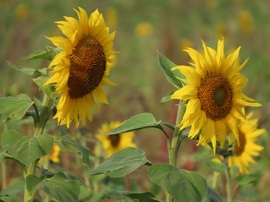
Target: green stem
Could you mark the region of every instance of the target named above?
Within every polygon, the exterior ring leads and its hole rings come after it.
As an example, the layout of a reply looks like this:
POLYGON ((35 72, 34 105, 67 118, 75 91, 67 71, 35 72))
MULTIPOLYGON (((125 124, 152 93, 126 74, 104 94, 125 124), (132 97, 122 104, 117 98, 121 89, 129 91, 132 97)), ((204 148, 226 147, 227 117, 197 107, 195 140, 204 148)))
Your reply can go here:
POLYGON ((226 182, 227 198, 227 202, 231 202, 233 201, 232 190, 232 180, 230 172, 230 169, 227 162, 227 157, 224 161, 224 162, 226 169, 225 174, 226 178, 226 182))
MULTIPOLYGON (((34 132, 34 136, 38 136, 42 134, 44 130, 45 125, 49 117, 49 105, 50 101, 49 97, 45 94, 44 95, 40 116, 39 122, 37 124, 34 132)), ((33 175, 35 174, 36 168, 38 161, 39 160, 36 160, 26 169, 24 177, 25 182, 24 193, 24 202, 32 202, 34 197, 34 196, 35 193, 28 192, 30 191, 27 189, 27 184, 26 180, 28 176, 33 175)))
POLYGON ((1 164, 2 176, 2 190, 4 190, 6 188, 7 184, 7 178, 6 173, 7 175, 6 170, 6 164, 5 160, 2 160, 1 164))
MULTIPOLYGON (((171 145, 168 152, 169 154, 169 164, 175 167, 177 167, 178 151, 180 147, 181 141, 182 143, 183 138, 180 134, 180 124, 183 118, 186 108, 185 104, 187 103, 181 100, 178 106, 177 117, 176 116, 175 129, 172 138, 171 145)), ((166 194, 166 201, 169 202, 173 202, 173 199, 171 195, 167 193, 166 194)))

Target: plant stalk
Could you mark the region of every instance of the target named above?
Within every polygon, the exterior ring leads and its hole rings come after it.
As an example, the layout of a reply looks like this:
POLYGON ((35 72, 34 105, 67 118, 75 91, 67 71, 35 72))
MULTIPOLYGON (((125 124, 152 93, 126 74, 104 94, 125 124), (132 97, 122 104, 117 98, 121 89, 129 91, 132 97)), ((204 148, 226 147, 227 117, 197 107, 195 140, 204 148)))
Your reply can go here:
POLYGON ((227 158, 224 161, 224 163, 226 167, 225 175, 226 177, 226 184, 227 198, 227 202, 231 202, 233 201, 232 188, 232 180, 230 172, 230 169, 228 165, 227 158))
MULTIPOLYGON (((49 105, 50 101, 49 97, 45 94, 44 94, 41 111, 39 117, 40 117, 39 121, 36 126, 33 137, 41 135, 43 133, 45 125, 49 117, 49 105)), ((26 180, 28 176, 33 175, 35 174, 36 168, 38 161, 39 160, 35 160, 26 170, 24 176, 25 183, 24 190, 24 202, 32 202, 34 197, 34 196, 35 193, 28 192, 30 191, 27 189, 27 180, 26 180)))
MULTIPOLYGON (((183 139, 180 134, 180 124, 183 118, 186 108, 185 104, 187 103, 183 101, 180 101, 178 107, 177 115, 175 125, 175 129, 172 137, 171 146, 169 149, 168 154, 169 152, 169 164, 175 167, 177 167, 178 153, 178 151, 180 147, 180 145, 183 139)), ((167 193, 166 194, 166 201, 169 202, 173 202, 173 199, 171 195, 167 193)))

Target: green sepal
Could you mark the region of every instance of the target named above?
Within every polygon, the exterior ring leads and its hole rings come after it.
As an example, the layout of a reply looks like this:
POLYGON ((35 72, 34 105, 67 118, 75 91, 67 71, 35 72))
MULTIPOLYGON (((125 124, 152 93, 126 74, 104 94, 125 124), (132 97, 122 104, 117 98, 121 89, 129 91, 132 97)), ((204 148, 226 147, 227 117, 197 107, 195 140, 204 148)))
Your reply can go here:
POLYGON ((173 90, 167 95, 163 97, 162 98, 160 102, 162 103, 167 102, 172 100, 171 97, 175 92, 176 91, 178 90, 176 89, 173 90))
POLYGON ((34 103, 26 94, 20 94, 18 95, 13 97, 9 96, 8 97, 0 98, 0 114, 2 114, 4 116, 5 120, 10 119, 18 120, 22 119, 27 112, 28 110, 34 103))
POLYGON ((26 60, 32 60, 43 59, 52 60, 55 53, 53 51, 49 51, 41 50, 42 51, 37 51, 32 53, 25 57, 23 58, 26 60))
POLYGON ((122 177, 130 173, 138 168, 143 165, 151 165, 151 163, 147 160, 145 156, 145 152, 137 148, 128 147, 115 153, 111 157, 106 160, 91 172, 92 175, 103 174, 105 174, 111 177, 122 177))

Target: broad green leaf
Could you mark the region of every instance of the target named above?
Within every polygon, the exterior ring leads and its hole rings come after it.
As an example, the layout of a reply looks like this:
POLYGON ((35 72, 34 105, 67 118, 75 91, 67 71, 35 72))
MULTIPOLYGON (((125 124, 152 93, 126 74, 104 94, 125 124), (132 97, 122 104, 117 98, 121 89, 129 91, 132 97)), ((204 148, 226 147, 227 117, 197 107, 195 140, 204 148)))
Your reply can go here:
POLYGON ((128 174, 145 164, 149 164, 149 162, 146 158, 145 156, 145 152, 137 148, 128 147, 114 154, 108 159, 106 160, 91 172, 92 175, 103 174, 105 174, 111 177, 122 177, 128 174))
POLYGON ((3 199, 5 201, 17 201, 15 200, 10 200, 13 199, 17 194, 22 193, 23 193, 24 187, 24 181, 21 177, 21 179, 13 179, 9 185, 3 190, 2 191, 0 194, 0 199, 3 199))
POLYGON ((183 84, 180 79, 179 76, 181 76, 178 71, 176 71, 170 70, 174 67, 177 66, 170 60, 160 53, 158 52, 159 63, 162 70, 166 77, 166 78, 169 82, 171 84, 175 87, 177 88, 181 88, 183 85, 183 84))
POLYGON ((254 173, 256 174, 251 174, 239 175, 236 179, 237 184, 240 185, 245 185, 255 183, 262 177, 262 174, 260 173, 254 173))
POLYGON ((211 170, 216 171, 221 173, 225 173, 226 169, 224 165, 225 164, 215 162, 210 160, 211 161, 207 161, 207 165, 211 170))
POLYGON ((195 173, 186 171, 185 170, 181 170, 168 164, 155 164, 149 167, 148 174, 150 180, 160 186, 173 197, 176 201, 180 202, 193 201, 201 201, 207 197, 207 185, 205 179, 201 176, 195 173))
POLYGON ((205 201, 209 202, 207 201, 214 202, 223 202, 222 198, 221 197, 218 193, 208 186, 208 200, 205 201))
POLYGON ((149 113, 143 113, 133 116, 114 129, 104 134, 99 134, 102 135, 111 135, 118 134, 126 132, 138 130, 140 129, 154 127, 159 128, 161 121, 156 121, 153 115, 149 113))
POLYGON ((27 67, 19 66, 20 65, 11 64, 9 61, 8 63, 9 65, 16 70, 24 73, 25 74, 30 76, 35 74, 42 75, 46 75, 47 69, 47 68, 40 69, 36 69, 27 67))
POLYGON ((28 166, 36 160, 45 155, 50 154, 54 141, 53 137, 49 135, 41 135, 32 137, 24 136, 18 132, 14 130, 8 130, 3 133, 1 140, 1 144, 3 148, 7 150, 7 153, 28 167, 28 166))
POLYGON ((78 142, 72 139, 70 136, 64 135, 57 139, 56 138, 56 142, 60 142, 58 143, 62 144, 63 148, 67 149, 67 150, 72 152, 76 152, 80 155, 83 162, 84 163, 88 165, 90 165, 90 153, 89 149, 85 147, 78 142))
POLYGON ((122 194, 126 196, 132 200, 132 201, 137 202, 159 202, 151 192, 138 193, 130 192, 123 192, 122 194))
POLYGON ((78 201, 79 194, 80 190, 80 182, 76 179, 72 179, 67 176, 64 173, 60 172, 52 176, 52 177, 41 179, 34 175, 31 175, 26 178, 27 188, 30 192, 32 192, 39 189, 43 189, 48 195, 54 199, 59 201, 72 202, 78 201))
POLYGON ((18 96, 14 97, 10 97, 0 98, 0 115, 1 113, 4 117, 16 120, 19 120, 24 117, 24 116, 28 110, 33 104, 34 102, 25 94, 19 94, 18 96))
POLYGON ((32 53, 24 58, 24 59, 29 60, 44 59, 52 60, 53 56, 54 53, 51 51, 47 51, 41 50, 43 51, 37 51, 33 53, 32 53))
POLYGON ((36 85, 51 98, 52 98, 52 94, 54 91, 54 87, 52 85, 48 85, 44 86, 45 82, 49 79, 48 78, 47 76, 40 76, 34 79, 33 80, 36 85))

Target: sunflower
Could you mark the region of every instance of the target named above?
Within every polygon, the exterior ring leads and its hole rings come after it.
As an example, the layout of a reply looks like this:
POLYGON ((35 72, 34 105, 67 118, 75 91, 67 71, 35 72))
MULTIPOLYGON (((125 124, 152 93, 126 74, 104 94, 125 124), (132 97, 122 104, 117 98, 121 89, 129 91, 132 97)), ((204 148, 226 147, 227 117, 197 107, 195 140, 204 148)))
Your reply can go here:
POLYGON ((57 112, 54 118, 57 118, 60 126, 66 124, 68 128, 73 120, 74 120, 77 128, 80 120, 84 126, 85 124, 85 118, 92 120, 92 110, 94 106, 98 109, 97 100, 102 103, 107 104, 108 102, 105 93, 102 88, 103 85, 116 85, 108 79, 108 78, 112 65, 115 61, 115 53, 112 49, 115 33, 110 33, 109 27, 106 27, 103 16, 96 9, 89 18, 85 10, 79 7, 79 10, 74 9, 78 15, 79 21, 71 17, 64 17, 66 21, 60 21, 56 22, 59 28, 66 37, 58 36, 48 38, 55 45, 61 48, 61 50, 50 63, 49 68, 54 68, 50 72, 51 76, 44 85, 55 84, 56 94, 60 95, 57 107, 57 112))
POLYGON ((256 145, 257 138, 265 132, 265 130, 263 129, 257 129, 257 125, 258 120, 256 119, 250 119, 252 115, 252 113, 251 113, 247 116, 248 122, 243 123, 239 124, 239 144, 235 144, 234 149, 233 155, 228 157, 228 162, 229 166, 235 165, 239 167, 241 173, 249 173, 249 167, 251 163, 255 163, 253 157, 257 157, 263 149, 263 147, 257 144, 256 145))
MULTIPOLYGON (((123 133, 112 135, 98 135, 96 136, 99 141, 101 142, 104 149, 106 151, 107 157, 109 157, 116 152, 128 147, 136 147, 136 146, 132 141, 134 136, 134 132, 125 132, 127 133, 123 133)), ((120 122, 115 121, 108 124, 103 124, 99 130, 98 129, 98 134, 103 134, 114 129, 115 128, 120 125, 120 122)))
MULTIPOLYGON (((51 152, 49 156, 49 160, 53 162, 54 163, 59 163, 60 161, 59 157, 61 150, 60 146, 59 146, 56 144, 54 144, 51 152)), ((42 157, 39 161, 40 164, 44 164, 43 163, 45 159, 45 157, 42 157)))
POLYGON ((254 102, 254 100, 245 95, 242 91, 248 80, 238 72, 244 67, 247 62, 247 59, 240 65, 238 61, 240 47, 238 48, 226 57, 224 54, 224 40, 220 39, 218 42, 217 52, 203 43, 204 55, 191 48, 185 50, 194 62, 189 66, 177 66, 173 68, 173 70, 177 69, 186 77, 187 85, 175 91, 175 93, 170 97, 173 99, 186 100, 187 101, 186 111, 180 124, 181 125, 180 129, 191 127, 189 134, 189 138, 195 138, 200 132, 198 144, 204 145, 211 141, 214 151, 216 150, 216 142, 219 141, 222 148, 223 147, 227 134, 227 130, 231 131, 239 143, 239 136, 237 127, 240 120, 245 121, 245 117, 241 110, 242 106, 260 106, 260 104, 254 102))

